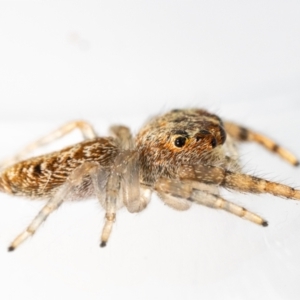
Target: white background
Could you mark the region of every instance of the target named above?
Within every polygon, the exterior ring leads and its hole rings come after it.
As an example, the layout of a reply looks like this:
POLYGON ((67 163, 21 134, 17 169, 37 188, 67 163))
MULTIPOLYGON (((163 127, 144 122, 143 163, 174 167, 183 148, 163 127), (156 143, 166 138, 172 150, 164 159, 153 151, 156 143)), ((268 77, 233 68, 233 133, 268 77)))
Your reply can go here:
MULTIPOLYGON (((178 107, 204 107, 226 119, 233 120, 269 135, 300 156, 300 59, 300 1, 155 1, 62 1, 0 2, 0 124, 1 140, 0 157, 5 158, 26 144, 70 120, 85 119, 94 124, 99 134, 104 135, 111 123, 126 123, 135 133, 150 116, 178 107)), ((120 211, 108 247, 99 249, 99 238, 103 222, 103 213, 96 199, 78 203, 66 203, 48 219, 36 235, 13 253, 5 251, 10 242, 31 220, 43 203, 15 198, 2 194, 0 204, 0 299, 298 299, 300 290, 300 207, 296 201, 290 201, 266 195, 257 196, 225 192, 226 197, 265 217, 269 222, 269 228, 262 228, 224 212, 196 206, 186 212, 178 212, 164 206, 155 195, 145 212, 133 216, 124 210, 120 211)), ((247 172, 300 187, 300 170, 289 165, 255 145, 244 145, 241 150, 243 164, 247 172)), ((80 141, 80 133, 74 133, 53 148, 80 141)))

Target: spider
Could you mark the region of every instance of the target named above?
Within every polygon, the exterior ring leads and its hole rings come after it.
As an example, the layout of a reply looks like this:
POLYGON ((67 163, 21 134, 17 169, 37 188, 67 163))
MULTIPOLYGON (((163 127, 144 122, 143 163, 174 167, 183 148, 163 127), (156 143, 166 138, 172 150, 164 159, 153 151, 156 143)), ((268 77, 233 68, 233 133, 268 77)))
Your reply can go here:
POLYGON ((216 115, 201 109, 175 109, 165 114, 152 118, 133 138, 128 128, 124 126, 111 126, 109 137, 98 137, 92 126, 83 121, 71 122, 26 147, 16 155, 1 164, 0 175, 0 191, 10 194, 35 199, 46 199, 47 202, 30 224, 11 244, 7 250, 13 251, 30 236, 32 236, 49 215, 54 211, 66 200, 80 200, 96 196, 105 211, 105 220, 102 232, 100 246, 104 247, 107 243, 115 221, 117 210, 125 206, 130 213, 137 213, 146 208, 150 200, 152 192, 156 192, 165 204, 177 210, 188 210, 193 203, 223 210, 262 226, 269 225, 265 219, 221 197, 219 193, 220 187, 248 193, 267 193, 287 198, 300 200, 300 191, 291 187, 242 173, 236 146, 237 142, 251 141, 257 142, 295 166, 300 165, 295 156, 265 136, 230 122, 224 122, 216 115), (56 152, 36 157, 25 159, 29 152, 67 134, 76 128, 80 129, 84 137, 84 141, 56 152))

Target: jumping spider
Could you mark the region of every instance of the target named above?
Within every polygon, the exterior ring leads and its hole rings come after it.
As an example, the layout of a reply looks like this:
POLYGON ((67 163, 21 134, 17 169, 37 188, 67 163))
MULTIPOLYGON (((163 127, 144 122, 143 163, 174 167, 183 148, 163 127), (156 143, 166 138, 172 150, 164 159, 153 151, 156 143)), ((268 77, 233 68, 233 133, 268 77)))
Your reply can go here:
POLYGON ((135 138, 132 137, 129 128, 122 126, 112 126, 110 137, 98 137, 92 126, 83 121, 71 122, 26 147, 12 158, 2 163, 0 177, 0 191, 10 194, 35 199, 47 199, 47 203, 29 225, 11 244, 7 250, 12 251, 30 236, 34 234, 43 221, 66 200, 79 200, 96 196, 105 211, 105 222, 101 237, 101 247, 106 245, 116 218, 116 211, 124 206, 132 213, 140 212, 145 209, 150 200, 152 191, 156 192, 164 203, 177 210, 186 210, 194 203, 224 210, 260 225, 267 226, 267 221, 242 207, 223 199, 218 193, 221 187, 242 192, 255 193, 267 193, 287 198, 300 200, 300 191, 284 185, 241 173, 235 142, 253 141, 276 153, 296 167, 299 163, 293 155, 266 137, 230 122, 224 122, 217 116, 201 109, 179 109, 151 119, 139 132, 135 138), (56 152, 24 160, 29 152, 67 134, 75 128, 81 129, 84 141, 56 152))

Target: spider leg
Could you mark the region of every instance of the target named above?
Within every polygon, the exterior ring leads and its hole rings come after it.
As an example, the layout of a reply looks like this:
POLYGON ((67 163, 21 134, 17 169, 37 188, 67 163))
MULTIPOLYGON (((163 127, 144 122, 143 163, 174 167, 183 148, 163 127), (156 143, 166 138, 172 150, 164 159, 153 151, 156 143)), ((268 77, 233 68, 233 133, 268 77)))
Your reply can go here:
POLYGON ((140 196, 139 170, 138 153, 133 151, 128 160, 126 170, 122 177, 121 184, 122 200, 128 211, 133 213, 138 212, 142 210, 146 207, 147 203, 140 196))
MULTIPOLYGON (((124 157, 125 161, 127 161, 126 167, 126 171, 122 173, 121 184, 122 201, 130 213, 138 212, 145 209, 150 200, 151 196, 151 189, 145 186, 140 185, 139 176, 139 170, 138 153, 133 151, 128 153, 127 157, 124 157)), ((117 140, 121 148, 125 150, 132 150, 134 146, 134 142, 129 128, 121 125, 115 125, 110 128, 111 133, 117 140)))
POLYGON ((167 204, 172 207, 176 209, 183 210, 182 207, 186 209, 189 208, 192 202, 209 207, 217 209, 221 209, 250 221, 259 225, 266 226, 268 225, 267 221, 255 214, 238 205, 228 201, 216 194, 213 194, 209 186, 201 186, 205 190, 200 190, 196 188, 194 182, 190 181, 184 181, 162 178, 157 181, 155 188, 160 195, 164 195, 162 200, 167 204))
POLYGON ((97 170, 98 174, 101 168, 98 163, 86 162, 81 165, 81 166, 74 170, 67 180, 58 190, 55 194, 46 204, 25 230, 19 235, 15 239, 8 248, 9 252, 14 250, 23 242, 30 236, 34 234, 40 226, 47 218, 47 217, 59 207, 72 191, 72 189, 80 184, 84 176, 94 174, 97 170))
POLYGON ((107 243, 111 233, 113 225, 116 219, 116 211, 119 205, 118 199, 121 199, 121 203, 126 206, 129 212, 138 212, 144 209, 150 200, 151 192, 146 188, 140 187, 139 178, 139 170, 138 153, 133 150, 134 145, 134 141, 128 127, 117 125, 110 128, 111 133, 117 141, 121 149, 121 151, 116 158, 109 174, 106 187, 106 195, 102 205, 106 211, 105 218, 105 223, 102 231, 100 247, 105 247, 107 243))
POLYGON ((182 179, 193 180, 201 182, 207 184, 211 184, 220 186, 226 188, 231 189, 242 192, 253 193, 267 193, 271 194, 275 196, 284 197, 290 199, 300 200, 300 191, 288 186, 253 176, 245 174, 232 172, 228 170, 221 168, 212 166, 202 165, 184 165, 179 168, 179 177, 182 179))
MULTIPOLYGON (((116 211, 120 205, 125 205, 129 212, 139 212, 145 208, 150 200, 151 192, 147 186, 140 186, 139 178, 138 152, 131 150, 122 150, 116 158, 113 166, 107 179, 106 188, 106 194, 102 205, 106 211, 105 218, 105 223, 102 231, 100 247, 105 247, 111 234, 113 225, 116 219, 116 211), (121 204, 119 203, 121 199, 121 204)), ((98 178, 95 182, 99 182, 98 178)))
POLYGON ((110 236, 112 230, 113 224, 114 223, 116 219, 117 201, 118 193, 119 195, 120 178, 119 174, 114 170, 112 170, 108 177, 106 187, 106 196, 104 201, 103 206, 106 211, 105 216, 105 222, 102 231, 100 247, 105 247, 110 236))
POLYGON ((191 194, 193 189, 192 184, 184 183, 179 180, 173 180, 166 178, 159 178, 155 184, 154 188, 157 192, 161 200, 167 205, 177 210, 183 211, 189 209, 191 205, 191 201, 187 201, 191 194))
POLYGON ((14 164, 26 158, 29 153, 40 147, 48 144, 66 135, 72 131, 77 128, 82 132, 84 139, 92 139, 98 136, 97 135, 92 126, 88 123, 84 121, 72 121, 62 126, 54 131, 30 144, 29 144, 16 154, 13 156, 1 162, 0 163, 0 169, 3 169, 10 165, 14 164))
POLYGON ((167 205, 170 207, 180 211, 188 210, 191 206, 191 202, 185 199, 169 193, 163 193, 158 191, 158 195, 161 200, 167 205))
MULTIPOLYGON (((125 194, 124 193, 124 188, 122 189, 122 184, 121 180, 123 176, 127 170, 127 165, 132 157, 136 152, 128 150, 122 150, 117 156, 111 169, 107 179, 106 188, 106 193, 104 201, 101 203, 104 208, 106 212, 105 217, 105 221, 102 232, 101 239, 100 247, 105 247, 107 243, 111 233, 113 225, 116 219, 116 211, 120 204, 118 200, 121 193, 125 194)), ((133 193, 130 192, 127 194, 128 198, 135 197, 135 188, 133 193)), ((126 187, 126 191, 131 187, 126 187)), ((126 205, 126 200, 125 203, 121 203, 126 205)))
POLYGON ((275 153, 276 153, 291 164, 295 166, 299 166, 299 162, 297 158, 290 152, 284 148, 278 145, 276 142, 269 138, 265 136, 238 125, 234 123, 229 122, 225 122, 224 124, 226 132, 229 133, 230 136, 239 141, 251 141, 256 142, 260 144, 267 149, 275 153))
POLYGON ((252 212, 249 211, 243 207, 224 199, 218 195, 214 194, 211 194, 207 192, 198 190, 194 190, 191 195, 188 199, 189 200, 198 204, 207 206, 212 208, 224 210, 237 216, 243 218, 259 225, 261 225, 265 227, 268 226, 268 222, 261 217, 252 212))
POLYGON ((129 128, 125 126, 119 125, 114 125, 116 126, 111 126, 109 130, 111 134, 115 137, 119 144, 121 148, 125 150, 129 150, 133 149, 134 143, 134 139, 133 141, 132 135, 129 128))

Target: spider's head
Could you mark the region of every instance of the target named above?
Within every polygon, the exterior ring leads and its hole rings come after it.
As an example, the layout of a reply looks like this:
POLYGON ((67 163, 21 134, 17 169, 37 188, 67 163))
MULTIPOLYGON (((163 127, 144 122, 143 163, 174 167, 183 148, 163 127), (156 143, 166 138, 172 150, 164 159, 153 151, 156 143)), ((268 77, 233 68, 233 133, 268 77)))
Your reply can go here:
POLYGON ((167 174, 176 169, 181 164, 196 164, 202 162, 207 162, 211 158, 213 153, 218 152, 219 147, 225 143, 226 135, 222 122, 220 118, 203 110, 195 109, 187 109, 183 110, 174 110, 164 115, 151 120, 146 126, 144 126, 137 136, 136 142, 140 155, 140 159, 141 165, 151 172, 161 170, 161 173, 167 174))

